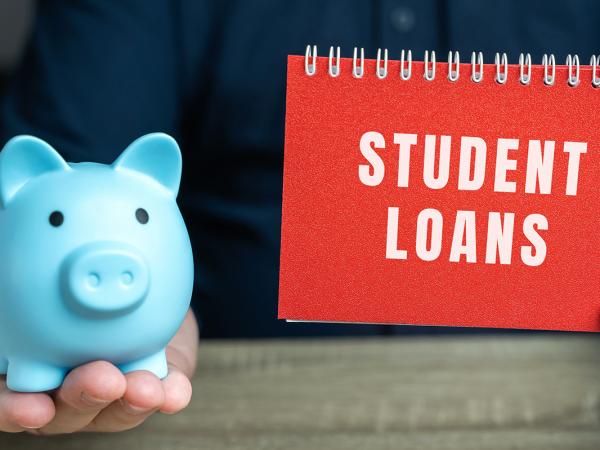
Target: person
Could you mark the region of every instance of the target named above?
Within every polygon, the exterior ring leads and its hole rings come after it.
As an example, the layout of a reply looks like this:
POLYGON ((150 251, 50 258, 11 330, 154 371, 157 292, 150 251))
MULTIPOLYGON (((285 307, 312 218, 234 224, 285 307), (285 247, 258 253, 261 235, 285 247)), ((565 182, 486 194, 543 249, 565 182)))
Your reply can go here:
POLYGON ((69 162, 90 161, 109 163, 134 139, 149 132, 162 131, 176 137, 183 151, 184 173, 179 201, 190 233, 196 260, 196 282, 192 309, 168 349, 170 375, 162 381, 145 371, 123 375, 110 363, 98 361, 74 369, 55 393, 13 393, 0 385, 0 430, 51 434, 81 431, 118 431, 135 427, 156 411, 175 414, 189 403, 198 342, 198 317, 203 337, 252 337, 427 332, 433 329, 321 324, 289 324, 276 320, 285 101, 286 54, 302 54, 307 44, 317 44, 323 56, 330 45, 340 45, 347 57, 357 45, 374 54, 377 48, 386 47, 392 56, 411 48, 415 57, 428 49, 443 55, 454 49, 468 56, 472 50, 483 51, 489 63, 495 51, 507 52, 513 62, 521 51, 530 51, 534 62, 540 62, 543 53, 553 52, 560 63, 570 51, 589 58, 597 46, 600 5, 590 0, 557 1, 453 2, 446 0, 259 0, 135 0, 93 1, 41 0, 38 5, 29 45, 0 105, 0 139, 3 143, 16 134, 33 134, 51 143, 69 162))

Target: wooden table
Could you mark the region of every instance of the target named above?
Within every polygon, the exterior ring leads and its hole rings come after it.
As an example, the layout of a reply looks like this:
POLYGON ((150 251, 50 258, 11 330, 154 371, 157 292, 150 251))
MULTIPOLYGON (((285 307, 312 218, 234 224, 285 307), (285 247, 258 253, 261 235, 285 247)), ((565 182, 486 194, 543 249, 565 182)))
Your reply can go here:
POLYGON ((529 449, 600 449, 600 341, 594 335, 553 335, 312 340, 294 341, 206 342, 201 345, 199 370, 194 380, 194 399, 187 411, 175 416, 157 415, 137 430, 114 435, 90 434, 41 438, 25 435, 0 435, 0 450, 41 448, 45 450, 232 449, 357 449, 529 449))

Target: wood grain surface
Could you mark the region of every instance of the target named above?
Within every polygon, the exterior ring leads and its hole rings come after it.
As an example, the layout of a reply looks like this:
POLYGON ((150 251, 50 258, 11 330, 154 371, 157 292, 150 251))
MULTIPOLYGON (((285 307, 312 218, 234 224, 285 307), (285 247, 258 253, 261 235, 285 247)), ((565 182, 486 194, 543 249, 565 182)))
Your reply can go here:
POLYGON ((0 449, 88 450, 289 449, 459 449, 463 450, 478 449, 600 449, 600 339, 592 335, 555 334, 541 335, 312 340, 293 341, 205 342, 201 344, 199 368, 194 381, 194 399, 187 410, 175 416, 156 415, 139 429, 119 434, 87 434, 43 438, 21 434, 0 434, 0 449))

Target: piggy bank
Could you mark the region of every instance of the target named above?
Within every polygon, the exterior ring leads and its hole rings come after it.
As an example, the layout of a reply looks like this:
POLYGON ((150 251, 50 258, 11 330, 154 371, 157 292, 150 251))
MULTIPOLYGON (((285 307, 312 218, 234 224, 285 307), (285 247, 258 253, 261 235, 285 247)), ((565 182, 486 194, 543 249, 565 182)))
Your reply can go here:
POLYGON ((6 373, 8 388, 15 391, 34 392, 50 390, 59 386, 70 369, 93 360, 109 360, 124 373, 136 370, 148 370, 163 379, 168 373, 164 349, 181 324, 189 307, 193 283, 193 256, 187 231, 176 201, 182 170, 181 153, 175 140, 161 132, 137 138, 111 165, 90 162, 68 163, 46 142, 31 136, 18 136, 9 141, 0 154, 0 373, 6 373))

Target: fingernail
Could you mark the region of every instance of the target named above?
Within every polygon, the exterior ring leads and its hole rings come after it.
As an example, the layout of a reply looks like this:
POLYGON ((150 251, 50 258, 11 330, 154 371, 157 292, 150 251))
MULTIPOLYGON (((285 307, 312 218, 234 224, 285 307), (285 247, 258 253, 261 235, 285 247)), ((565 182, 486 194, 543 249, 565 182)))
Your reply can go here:
POLYGON ((146 413, 152 410, 150 409, 136 406, 131 404, 122 398, 121 401, 122 405, 126 412, 133 415, 138 415, 146 413))
POLYGON ((81 392, 81 400, 88 405, 93 407, 105 405, 110 402, 102 399, 99 399, 90 395, 85 392, 81 392))

